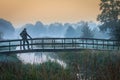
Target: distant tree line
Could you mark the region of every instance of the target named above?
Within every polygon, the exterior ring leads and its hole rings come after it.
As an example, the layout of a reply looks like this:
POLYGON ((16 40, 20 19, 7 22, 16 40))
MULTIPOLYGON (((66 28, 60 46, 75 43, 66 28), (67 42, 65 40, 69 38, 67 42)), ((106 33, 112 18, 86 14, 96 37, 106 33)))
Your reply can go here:
POLYGON ((94 33, 93 30, 91 30, 88 24, 88 22, 84 22, 83 20, 82 25, 75 29, 71 26, 70 25, 66 31, 65 36, 66 37, 70 37, 68 38, 75 37, 88 38, 93 38, 94 37, 94 33))
POLYGON ((54 23, 49 25, 45 25, 38 21, 35 25, 29 24, 26 25, 21 28, 21 29, 26 27, 29 34, 34 37, 60 37, 75 38, 81 38, 79 37, 84 38, 90 38, 94 37, 94 34, 92 29, 90 28, 89 23, 90 22, 81 21, 80 24, 82 25, 75 24, 77 25, 73 24, 67 23, 63 25, 64 24, 58 23, 54 23))
MULTIPOLYGON (((27 28, 27 31, 29 35, 31 35, 32 38, 39 37, 60 37, 75 38, 96 38, 96 36, 97 35, 102 35, 100 31, 99 33, 99 29, 96 24, 97 23, 92 23, 92 24, 91 26, 91 22, 87 22, 83 21, 76 23, 73 24, 69 23, 61 24, 63 23, 53 23, 49 25, 44 25, 42 22, 38 21, 34 24, 36 25, 31 24, 27 24, 23 26, 19 29, 15 29, 10 22, 7 21, 3 19, 0 19, 0 39, 4 38, 5 39, 13 39, 13 36, 17 38, 19 38, 19 33, 25 28, 27 28)), ((97 37, 98 38, 104 38, 104 35, 103 37, 101 36, 102 37, 97 37)), ((116 34, 115 32, 114 34, 116 34)), ((119 26, 118 27, 119 29, 119 26)))

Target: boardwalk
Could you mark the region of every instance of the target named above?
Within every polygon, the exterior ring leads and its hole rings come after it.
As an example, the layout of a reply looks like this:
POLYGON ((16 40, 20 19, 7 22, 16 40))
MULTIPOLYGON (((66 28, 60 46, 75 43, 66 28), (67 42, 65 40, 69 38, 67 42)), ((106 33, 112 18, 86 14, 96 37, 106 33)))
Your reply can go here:
POLYGON ((120 41, 115 40, 99 39, 82 38, 81 38, 36 38, 32 39, 29 39, 30 47, 30 49, 23 50, 22 40, 21 39, 15 40, 6 40, 0 41, 0 54, 5 53, 3 54, 19 53, 35 52, 52 52, 67 51, 78 51, 84 49, 89 49, 104 50, 120 50, 120 41))

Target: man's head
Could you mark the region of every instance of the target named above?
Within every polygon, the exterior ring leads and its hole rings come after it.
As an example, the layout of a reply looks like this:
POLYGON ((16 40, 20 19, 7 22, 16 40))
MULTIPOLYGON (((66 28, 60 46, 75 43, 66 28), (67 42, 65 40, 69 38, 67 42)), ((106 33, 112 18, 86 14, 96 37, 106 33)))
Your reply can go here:
POLYGON ((24 28, 24 31, 26 31, 26 28, 24 28))

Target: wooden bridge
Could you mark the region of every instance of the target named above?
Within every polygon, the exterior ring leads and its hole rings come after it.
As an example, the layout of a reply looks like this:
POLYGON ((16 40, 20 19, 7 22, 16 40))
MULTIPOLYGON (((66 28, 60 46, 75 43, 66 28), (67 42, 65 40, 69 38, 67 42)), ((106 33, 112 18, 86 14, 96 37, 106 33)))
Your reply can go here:
MULTIPOLYGON (((52 52, 67 51, 78 51, 84 49, 89 49, 104 50, 120 50, 120 41, 115 40, 99 39, 83 38, 35 38, 33 39, 28 39, 30 47, 30 49, 28 49, 24 50, 23 47, 23 41, 21 39, 15 40, 1 40, 0 43, 0 54, 4 54, 19 53, 35 52, 52 52)), ((26 45, 27 47, 27 44, 26 45)))

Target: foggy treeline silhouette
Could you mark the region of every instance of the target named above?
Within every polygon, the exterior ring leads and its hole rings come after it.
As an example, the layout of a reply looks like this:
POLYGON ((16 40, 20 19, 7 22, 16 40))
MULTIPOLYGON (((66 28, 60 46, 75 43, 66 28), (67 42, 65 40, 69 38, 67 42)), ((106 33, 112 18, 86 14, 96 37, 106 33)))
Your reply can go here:
POLYGON ((0 19, 0 39, 4 38, 2 37, 6 38, 10 38, 14 35, 15 29, 12 24, 12 23, 3 19, 0 19))
POLYGON ((34 24, 32 24, 30 23, 20 27, 20 28, 13 27, 12 23, 7 21, 3 19, 0 19, 0 39, 14 39, 14 38, 16 39, 20 38, 19 33, 25 28, 27 28, 27 32, 31 35, 31 37, 35 38, 46 37, 60 37, 75 38, 103 38, 101 39, 105 38, 109 38, 108 34, 107 33, 109 32, 104 32, 104 33, 100 31, 99 27, 98 27, 99 25, 93 22, 88 22, 82 21, 75 23, 64 23, 66 24, 59 23, 55 22, 57 23, 52 23, 48 25, 41 23, 43 22, 38 21, 34 24))

